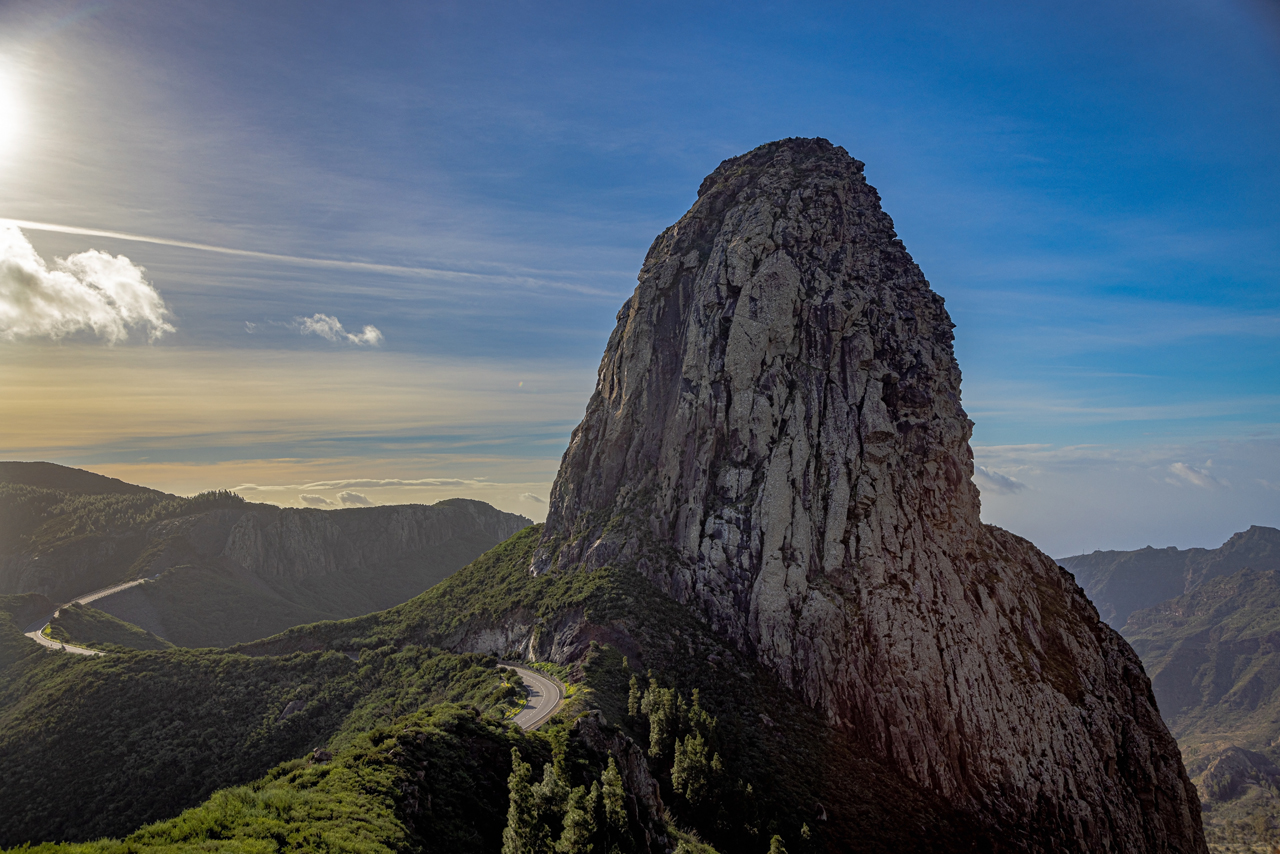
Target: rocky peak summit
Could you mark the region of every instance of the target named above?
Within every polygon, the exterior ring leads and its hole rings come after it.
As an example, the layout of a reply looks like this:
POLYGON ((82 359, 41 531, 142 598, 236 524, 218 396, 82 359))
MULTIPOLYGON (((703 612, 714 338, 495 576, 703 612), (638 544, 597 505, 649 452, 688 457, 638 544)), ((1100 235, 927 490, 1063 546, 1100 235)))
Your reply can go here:
POLYGON ((965 414, 949 315, 897 236, 859 162, 824 139, 787 139, 725 161, 704 181, 691 211, 654 241, 606 348, 595 393, 562 461, 533 573, 629 563, 743 650, 904 774, 1000 831, 1014 850, 1204 852, 1198 803, 1136 655, 1097 615, 1070 575, 1026 541, 981 523, 965 414))

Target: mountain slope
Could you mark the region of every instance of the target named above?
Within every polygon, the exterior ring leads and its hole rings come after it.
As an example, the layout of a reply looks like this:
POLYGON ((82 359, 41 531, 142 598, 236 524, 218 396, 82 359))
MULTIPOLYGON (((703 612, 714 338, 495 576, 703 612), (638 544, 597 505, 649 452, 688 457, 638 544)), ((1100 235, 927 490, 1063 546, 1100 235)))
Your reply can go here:
POLYGON ((1243 570, 1230 575, 1214 577, 1192 592, 1131 615, 1124 632, 1147 666, 1156 696, 1173 732, 1184 745, 1225 740, 1248 749, 1267 749, 1280 738, 1280 572, 1243 570))
POLYGON ((1252 525, 1248 530, 1235 534, 1218 549, 1195 548, 1183 550, 1172 547, 1162 549, 1147 548, 1131 551, 1101 551, 1063 558, 1058 562, 1072 573, 1108 623, 1119 630, 1123 628, 1131 613, 1192 591, 1207 580, 1248 568, 1259 570, 1280 570, 1280 529, 1252 525))
MULTIPOLYGON (((765 671, 720 641, 700 621, 633 571, 609 570, 533 577, 526 570, 541 533, 533 526, 411 602, 378 614, 304 627, 227 652, 118 653, 100 661, 37 651, 5 681, 0 670, 0 796, 11 809, 9 822, 0 821, 0 842, 124 834, 143 820, 170 817, 218 785, 244 784, 276 762, 325 745, 336 754, 361 741, 360 732, 412 725, 412 716, 440 698, 501 705, 512 696, 495 681, 494 659, 477 653, 498 652, 568 660, 578 708, 602 708, 605 717, 585 715, 569 727, 599 754, 576 773, 600 776, 610 752, 623 770, 627 788, 655 814, 669 809, 677 821, 725 851, 765 851, 776 833, 793 852, 846 851, 852 839, 867 852, 985 850, 981 833, 946 804, 877 761, 848 734, 832 728, 765 671), (702 794, 673 788, 675 722, 691 703, 716 718, 710 743, 722 765, 707 770, 702 794), (658 696, 669 690, 673 717, 659 727, 656 712, 631 716, 628 696, 633 676, 644 686, 653 676, 658 696), (670 733, 658 756, 643 749, 665 738, 656 731, 670 733), (128 793, 129 809, 105 808, 128 793), (55 797, 59 790, 79 792, 74 802, 55 797), (608 736, 610 722, 624 726, 621 735, 608 736), (439 652, 446 644, 462 655, 439 652)), ((511 766, 493 758, 467 760, 478 775, 505 775, 511 766)), ((129 837, 171 839, 173 831, 163 828, 129 837)), ((654 836, 643 850, 670 850, 654 836)), ((409 850, 447 850, 424 843, 409 850)), ((498 851, 491 841, 473 850, 498 851)), ((473 830, 488 833, 492 819, 473 830)))
POLYGON ((702 707, 716 718, 716 748, 725 765, 715 789, 697 805, 673 792, 672 755, 650 756, 652 771, 662 784, 662 799, 680 823, 723 851, 765 851, 776 832, 793 851, 883 851, 985 850, 991 843, 982 830, 947 803, 876 759, 855 737, 833 726, 779 683, 776 677, 717 637, 704 622, 631 569, 610 566, 582 572, 531 574, 526 570, 540 541, 541 529, 534 525, 416 599, 388 611, 346 621, 299 628, 237 649, 245 654, 278 656, 323 650, 346 651, 379 646, 421 645, 465 652, 563 662, 585 705, 595 708, 642 745, 653 744, 653 725, 629 712, 629 685, 634 676, 643 687, 652 678, 689 701, 697 690, 702 707))
POLYGON ((1194 591, 1132 614, 1123 630, 1149 671, 1155 695, 1187 759, 1188 769, 1206 805, 1206 834, 1215 842, 1239 841, 1278 842, 1274 829, 1280 827, 1280 713, 1280 572, 1245 570, 1208 579, 1194 591))
MULTIPOLYGON (((221 787, 248 783, 281 762, 296 759, 318 748, 342 749, 378 726, 445 701, 466 701, 501 720, 520 696, 491 658, 461 656, 415 646, 370 648, 350 655, 329 651, 278 658, 251 657, 210 650, 119 651, 97 658, 45 651, 19 633, 9 611, 0 610, 0 648, 16 652, 0 663, 0 835, 0 847, 45 840, 82 840, 129 833, 147 822, 173 817, 221 787)), ((0 608, 22 608, 25 597, 2 597, 0 608)))
POLYGON ((224 646, 274 634, 289 626, 376 611, 411 598, 530 523, 527 518, 502 512, 482 502, 454 498, 431 506, 412 505, 334 510, 296 510, 249 504, 231 493, 208 493, 188 500, 50 464, 7 463, 0 470, 19 482, 0 483, 0 518, 8 521, 0 539, 0 593, 37 592, 59 602, 127 579, 156 577, 152 581, 95 601, 95 608, 183 647, 224 646), (60 490, 31 484, 60 483, 60 490))

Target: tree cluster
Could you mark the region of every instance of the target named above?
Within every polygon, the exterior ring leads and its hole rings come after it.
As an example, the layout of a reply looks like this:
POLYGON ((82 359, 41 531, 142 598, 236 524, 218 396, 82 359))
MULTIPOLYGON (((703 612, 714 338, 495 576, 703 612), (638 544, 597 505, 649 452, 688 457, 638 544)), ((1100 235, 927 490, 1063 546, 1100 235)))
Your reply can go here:
POLYGON ((507 825, 503 834, 503 854, 631 854, 644 848, 637 845, 627 810, 625 789, 614 759, 610 756, 600 780, 570 788, 565 746, 562 740, 555 744, 553 761, 544 764, 542 780, 534 782, 532 765, 524 762, 518 748, 512 748, 512 770, 508 780, 509 802, 507 825))

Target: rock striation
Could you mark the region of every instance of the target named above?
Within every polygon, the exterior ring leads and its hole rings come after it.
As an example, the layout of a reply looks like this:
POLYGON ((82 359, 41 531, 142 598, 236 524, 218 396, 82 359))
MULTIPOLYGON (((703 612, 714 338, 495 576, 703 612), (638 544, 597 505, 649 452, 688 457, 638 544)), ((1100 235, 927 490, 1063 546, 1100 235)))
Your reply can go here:
POLYGON ((788 139, 723 162, 703 183, 691 211, 654 241, 606 348, 595 393, 563 459, 532 573, 629 564, 669 595, 694 609, 718 634, 771 669, 786 684, 906 775, 999 832, 1013 850, 1205 852, 1198 802, 1140 663, 1124 640, 1102 622, 1071 576, 1023 539, 980 522, 969 441, 972 425, 962 408, 950 317, 895 233, 858 161, 823 139, 788 139))

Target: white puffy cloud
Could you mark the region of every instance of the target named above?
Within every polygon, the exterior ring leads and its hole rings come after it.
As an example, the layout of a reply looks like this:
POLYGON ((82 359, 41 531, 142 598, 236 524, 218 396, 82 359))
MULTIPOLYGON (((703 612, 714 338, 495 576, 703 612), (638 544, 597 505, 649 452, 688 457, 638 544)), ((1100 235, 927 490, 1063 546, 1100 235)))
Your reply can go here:
POLYGON ((354 491, 343 491, 338 494, 337 498, 342 505, 351 506, 374 506, 374 502, 365 495, 354 491))
POLYGON ((337 318, 333 316, 318 313, 308 318, 295 318, 302 334, 314 334, 335 342, 348 343, 359 346, 376 346, 383 341, 384 336, 377 328, 367 324, 359 334, 348 333, 337 318))
POLYGON ((334 506, 334 502, 320 495, 303 493, 298 496, 300 501, 309 506, 317 507, 326 506, 334 506))
POLYGON ((976 465, 973 479, 981 491, 1003 494, 1013 494, 1028 488, 1026 484, 1012 477, 990 468, 980 465, 976 465))
POLYGON ((546 504, 546 500, 534 494, 526 492, 519 496, 519 500, 540 504, 546 504))
POLYGON ((60 337, 87 329, 113 343, 127 339, 130 328, 142 329, 152 341, 175 328, 167 321, 170 313, 161 296, 144 278, 145 271, 125 257, 90 249, 55 261, 51 270, 17 226, 0 221, 0 335, 7 337, 60 337))
POLYGON ((1229 485, 1224 481, 1213 476, 1207 469, 1213 464, 1210 459, 1203 468, 1191 466, 1182 462, 1175 462, 1169 466, 1169 471, 1176 477, 1166 479, 1169 483, 1177 485, 1188 484, 1202 488, 1213 489, 1229 485))

